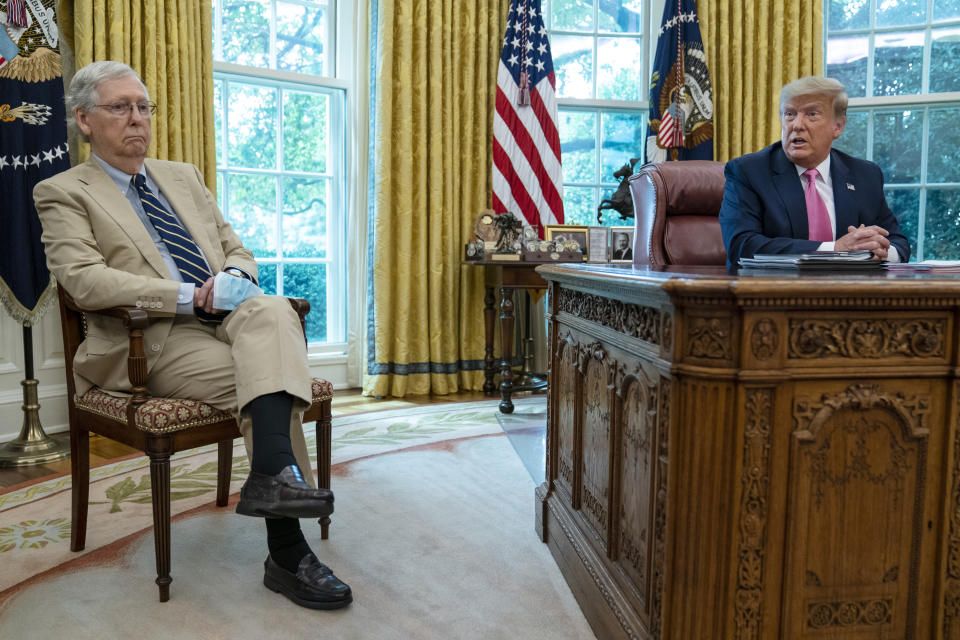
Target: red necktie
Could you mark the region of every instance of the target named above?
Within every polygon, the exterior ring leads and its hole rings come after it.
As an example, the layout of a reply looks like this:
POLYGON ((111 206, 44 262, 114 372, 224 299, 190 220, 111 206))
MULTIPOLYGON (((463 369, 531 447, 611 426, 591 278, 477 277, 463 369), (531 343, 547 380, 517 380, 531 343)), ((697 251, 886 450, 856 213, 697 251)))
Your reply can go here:
POLYGON ((801 174, 808 180, 805 192, 805 197, 808 220, 808 238, 815 241, 824 242, 834 241, 834 236, 828 210, 816 187, 815 180, 821 174, 815 169, 808 169, 801 174))

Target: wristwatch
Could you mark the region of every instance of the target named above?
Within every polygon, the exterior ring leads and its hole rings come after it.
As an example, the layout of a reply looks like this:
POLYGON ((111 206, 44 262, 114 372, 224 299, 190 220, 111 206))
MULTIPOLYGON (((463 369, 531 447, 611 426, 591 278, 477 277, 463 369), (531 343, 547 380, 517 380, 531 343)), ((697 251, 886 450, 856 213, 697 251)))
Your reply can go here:
POLYGON ((226 267, 223 271, 228 274, 246 279, 250 278, 243 271, 238 268, 234 267, 226 267))

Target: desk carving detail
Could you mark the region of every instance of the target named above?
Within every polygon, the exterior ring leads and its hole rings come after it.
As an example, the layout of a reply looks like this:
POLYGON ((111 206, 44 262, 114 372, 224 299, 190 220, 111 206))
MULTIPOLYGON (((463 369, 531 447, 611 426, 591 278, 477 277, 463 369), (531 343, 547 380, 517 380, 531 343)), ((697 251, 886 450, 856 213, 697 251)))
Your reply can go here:
POLYGON ((731 338, 730 320, 726 318, 711 318, 697 317, 691 319, 688 339, 689 355, 696 357, 727 360, 731 359, 731 338))
POLYGON ((651 486, 654 481, 651 456, 654 437, 657 426, 658 377, 650 376, 639 366, 628 374, 626 366, 619 364, 617 370, 617 394, 622 404, 617 414, 621 416, 622 442, 620 449, 620 487, 630 487, 632 491, 619 490, 619 553, 623 561, 620 566, 627 576, 639 599, 645 607, 649 606, 650 581, 649 562, 650 537, 649 514, 653 496, 651 486))
POLYGON ((927 423, 932 398, 926 395, 884 392, 880 385, 852 384, 840 393, 824 393, 817 402, 799 396, 794 407, 794 442, 801 459, 798 471, 806 480, 800 493, 806 496, 791 505, 802 528, 811 523, 832 523, 836 531, 846 531, 850 539, 865 539, 872 534, 877 541, 898 540, 898 545, 883 547, 872 556, 859 556, 861 549, 846 545, 845 552, 857 566, 855 572, 824 562, 818 555, 825 552, 817 541, 802 541, 806 557, 801 563, 808 571, 817 566, 817 585, 806 585, 808 629, 885 625, 897 617, 899 622, 915 619, 920 558, 918 550, 926 528, 923 513, 929 427, 927 423), (876 530, 874 525, 849 511, 856 504, 883 504, 889 521, 885 529, 876 530), (893 593, 890 599, 820 599, 832 590, 841 591, 865 584, 880 593, 893 593), (907 583, 899 583, 899 564, 891 569, 886 560, 899 557, 906 563, 907 583), (799 506, 808 500, 809 507, 799 506))
POLYGON ((661 638, 661 630, 663 602, 665 555, 667 535, 668 470, 669 450, 669 434, 671 414, 670 384, 662 382, 658 385, 659 391, 657 426, 657 441, 656 478, 657 488, 654 513, 654 534, 652 567, 653 588, 650 627, 653 638, 661 638))
POLYGON ((873 600, 822 602, 815 602, 808 605, 808 617, 807 624, 810 629, 816 630, 834 627, 873 626, 889 624, 892 620, 894 604, 892 599, 886 598, 873 600))
POLYGON ((613 371, 606 352, 599 342, 593 342, 580 351, 584 360, 581 364, 581 371, 584 377, 583 462, 583 504, 595 533, 605 549, 608 548, 607 530, 608 520, 607 506, 610 492, 609 482, 611 417, 610 392, 613 371))
MULTIPOLYGON (((953 462, 954 466, 952 471, 950 501, 948 506, 949 520, 949 525, 944 604, 943 637, 948 638, 960 637, 960 437, 955 437, 953 445, 953 462)), ((955 396, 960 386, 955 382, 954 387, 955 396)), ((959 409, 954 402, 954 413, 959 409)))
POLYGON ((762 600, 764 549, 766 545, 766 536, 769 487, 769 464, 773 398, 773 389, 756 389, 748 392, 746 403, 747 411, 744 438, 741 485, 741 514, 739 526, 740 539, 738 556, 737 589, 735 607, 735 627, 737 640, 743 640, 759 638, 762 615, 762 600))
POLYGON ((627 335, 655 344, 663 344, 663 337, 661 333, 661 313, 657 309, 563 288, 561 288, 558 303, 559 310, 591 322, 597 323, 627 335))
POLYGON ((755 324, 751 333, 751 344, 753 355, 759 360, 767 360, 773 357, 777 351, 779 340, 777 325, 771 320, 766 318, 760 320, 755 324))
POLYGON ((894 356, 905 356, 915 358, 944 357, 945 320, 791 320, 789 324, 789 357, 807 359, 834 356, 848 358, 880 358, 894 356))
POLYGON ((579 506, 574 491, 574 480, 573 473, 576 447, 575 410, 577 381, 579 377, 578 364, 580 360, 580 348, 568 332, 565 338, 558 341, 558 352, 556 356, 559 364, 556 368, 556 381, 560 399, 557 408, 556 422, 557 426, 558 468, 558 483, 567 493, 574 507, 579 506))

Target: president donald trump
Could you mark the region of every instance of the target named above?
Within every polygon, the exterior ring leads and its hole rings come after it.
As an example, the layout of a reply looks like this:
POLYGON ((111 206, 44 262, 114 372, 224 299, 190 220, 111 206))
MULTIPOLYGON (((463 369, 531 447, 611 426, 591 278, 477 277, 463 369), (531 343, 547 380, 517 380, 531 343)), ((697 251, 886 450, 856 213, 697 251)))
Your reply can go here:
POLYGON ((757 254, 803 253, 820 250, 871 250, 877 258, 894 262, 909 261, 910 247, 884 197, 882 172, 877 165, 831 148, 833 142, 842 134, 846 121, 847 96, 843 85, 834 79, 811 76, 799 79, 783 87, 780 98, 781 141, 759 151, 731 160, 725 167, 725 192, 719 216, 729 264, 736 265, 740 258, 750 258, 757 254))
MULTIPOLYGON (((75 73, 66 96, 70 124, 90 143, 91 159, 36 185, 34 192, 49 267, 60 284, 82 308, 95 309, 124 305, 143 307, 156 318, 145 332, 150 394, 200 400, 236 414, 250 454, 251 472, 242 489, 237 512, 266 519, 268 556, 265 562, 264 585, 301 605, 313 608, 338 608, 352 601, 351 590, 314 556, 301 531, 298 517, 323 517, 333 511, 333 494, 307 484, 312 478, 300 417, 311 402, 311 384, 300 320, 284 298, 262 295, 250 297, 228 312, 213 307, 214 275, 256 281, 257 265, 219 210, 195 166, 146 158, 156 106, 134 71, 124 63, 105 61, 91 63, 75 73)), ((79 347, 74 362, 78 395, 95 385, 109 390, 130 391, 126 370, 127 338, 119 320, 90 315, 86 339, 79 347)))

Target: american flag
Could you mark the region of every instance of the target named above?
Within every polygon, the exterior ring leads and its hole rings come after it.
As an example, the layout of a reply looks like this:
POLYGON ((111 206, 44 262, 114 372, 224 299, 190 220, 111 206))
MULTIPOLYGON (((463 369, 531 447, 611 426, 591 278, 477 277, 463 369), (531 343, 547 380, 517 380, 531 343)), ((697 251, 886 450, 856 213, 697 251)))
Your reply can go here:
POLYGON ((547 35, 542 16, 540 0, 511 0, 503 48, 498 71, 493 143, 493 208, 497 213, 508 212, 522 215, 528 224, 538 227, 542 235, 544 225, 563 224, 561 152, 557 126, 558 116, 555 88, 555 77, 547 35))
POLYGON ((663 148, 679 147, 683 145, 683 136, 682 111, 678 110, 674 103, 662 114, 659 130, 657 134, 657 143, 663 148), (677 113, 678 117, 674 119, 674 113, 677 113))

